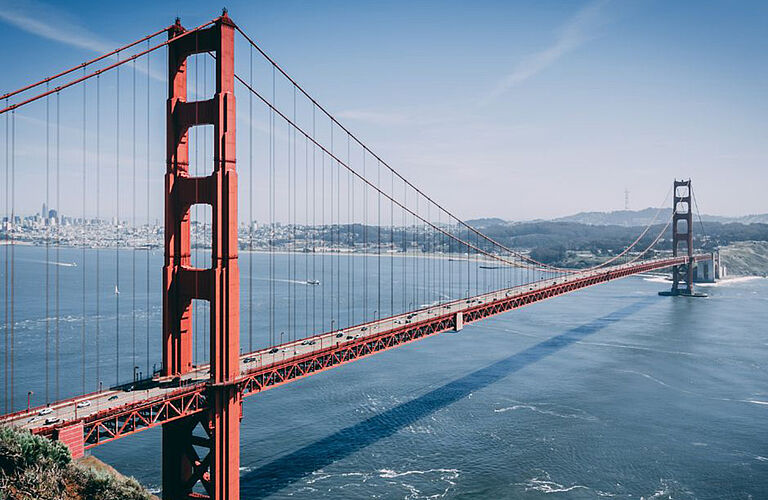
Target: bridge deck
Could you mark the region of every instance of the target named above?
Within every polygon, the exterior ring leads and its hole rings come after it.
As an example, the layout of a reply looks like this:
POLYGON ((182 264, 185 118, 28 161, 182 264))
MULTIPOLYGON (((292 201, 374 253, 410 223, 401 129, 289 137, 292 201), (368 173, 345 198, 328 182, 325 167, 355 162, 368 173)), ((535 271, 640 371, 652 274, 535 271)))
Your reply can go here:
MULTIPOLYGON (((464 323, 470 323, 526 305, 593 285, 639 273, 661 269, 685 263, 687 256, 652 260, 609 267, 531 283, 442 304, 352 327, 326 333, 241 355, 241 376, 236 383, 245 397, 279 385, 434 334, 456 328, 457 318, 460 312, 464 323)), ((82 425, 85 449, 152 427, 205 410, 207 406, 208 365, 202 365, 182 377, 180 383, 172 387, 153 386, 130 391, 108 390, 50 404, 51 414, 40 415, 41 407, 0 417, 0 424, 13 425, 44 435, 51 435, 76 425, 82 425), (46 424, 46 420, 53 417, 59 420, 46 424)), ((708 256, 695 256, 694 261, 704 260, 708 256)))

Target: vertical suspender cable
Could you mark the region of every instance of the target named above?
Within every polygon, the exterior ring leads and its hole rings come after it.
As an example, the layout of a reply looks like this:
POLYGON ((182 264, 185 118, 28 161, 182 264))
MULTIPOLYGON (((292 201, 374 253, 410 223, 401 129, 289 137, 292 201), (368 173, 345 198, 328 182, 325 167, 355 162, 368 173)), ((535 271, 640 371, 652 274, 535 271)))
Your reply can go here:
POLYGON ((326 295, 325 290, 327 282, 325 271, 326 250, 325 243, 326 238, 325 211, 325 206, 326 202, 325 197, 325 153, 321 151, 321 232, 321 246, 322 244, 321 261, 322 291, 321 295, 322 309, 320 326, 322 331, 324 331, 326 320, 326 295))
MULTIPOLYGON (((9 249, 9 241, 13 226, 13 222, 9 212, 9 188, 10 182, 9 175, 10 171, 9 164, 9 115, 6 113, 5 120, 5 184, 4 211, 6 219, 5 231, 4 258, 4 349, 4 362, 3 366, 4 372, 4 413, 10 413, 8 392, 9 390, 9 258, 10 254, 9 249)), ((6 99, 6 108, 8 105, 8 99, 6 99)))
MULTIPOLYGON (((407 249, 408 251, 407 242, 407 213, 405 209, 401 209, 402 213, 402 245, 403 257, 401 265, 402 269, 402 282, 401 287, 402 291, 402 310, 403 312, 407 311, 407 293, 408 289, 407 284, 407 266, 408 262, 407 249)), ((407 206, 407 185, 403 182, 403 206, 407 206)))
MULTIPOLYGON (((249 216, 248 221, 249 233, 249 273, 248 306, 248 324, 249 346, 249 352, 253 352, 253 282, 254 278, 253 273, 253 241, 254 237, 253 230, 253 189, 254 185, 253 158, 253 94, 249 92, 249 182, 249 216)), ((253 49, 251 45, 249 48, 249 85, 253 88, 253 49)))
MULTIPOLYGON (((50 403, 50 326, 50 313, 49 308, 50 294, 50 229, 52 222, 47 214, 42 214, 46 229, 45 246, 45 321, 46 328, 45 343, 45 404, 50 403)), ((50 211, 50 106, 50 95, 46 99, 46 185, 45 206, 43 211, 50 211)), ((46 82, 46 92, 49 88, 49 84, 46 82)))
MULTIPOLYGON (((100 242, 96 242, 96 248, 95 256, 96 266, 96 281, 95 285, 96 303, 96 318, 95 336, 96 344, 96 380, 99 390, 101 390, 100 357, 100 302, 101 292, 100 288, 101 284, 100 279, 100 242)), ((96 78, 97 87, 96 108, 96 222, 95 222, 100 231, 102 224, 100 216, 100 141, 101 134, 100 119, 100 74, 96 78)))
MULTIPOLYGON (((390 246, 389 250, 390 254, 390 316, 394 316, 394 257, 395 259, 394 250, 394 203, 392 199, 390 199, 390 246)), ((393 199, 395 195, 394 190, 394 176, 390 171, 390 192, 393 199)))
MULTIPOLYGON (((287 333, 290 340, 293 328, 293 319, 295 312, 295 284, 290 282, 293 280, 291 270, 292 257, 293 253, 286 256, 287 276, 288 281, 287 286, 287 293, 289 298, 287 315, 288 323, 287 333)), ((289 122, 286 124, 287 132, 287 155, 287 181, 286 185, 287 189, 287 217, 286 222, 290 228, 291 220, 291 209, 292 205, 291 201, 292 193, 291 189, 292 183, 292 161, 291 126, 289 122)), ((294 108, 294 124, 295 122, 295 106, 294 108)))
MULTIPOLYGON (((334 233, 335 233, 334 218, 334 185, 333 181, 334 175, 334 166, 335 160, 329 157, 329 172, 330 176, 329 183, 329 207, 330 211, 329 218, 330 240, 329 249, 330 271, 330 286, 329 290, 330 294, 330 326, 328 331, 332 331, 334 320, 334 308, 335 288, 334 259, 333 248, 335 240, 334 233)), ((330 149, 332 155, 333 153, 333 122, 330 120, 330 149)), ((338 295, 337 290, 335 295, 338 295)))
MULTIPOLYGON (((367 185, 363 184, 363 212, 364 254, 364 268, 363 272, 364 280, 364 294, 363 307, 364 313, 363 322, 368 323, 368 310, 369 306, 368 299, 368 262, 369 258, 368 237, 368 189, 367 185)), ((366 178, 366 153, 363 149, 362 156, 362 170, 363 178, 366 178)))
MULTIPOLYGON (((337 247, 336 260, 336 313, 335 318, 337 323, 336 326, 337 328, 341 326, 341 280, 340 276, 341 260, 341 214, 340 210, 341 206, 341 166, 337 160, 335 163, 335 168, 337 184, 336 189, 336 243, 337 247)), ((333 122, 331 125, 333 131, 333 122)))
POLYGON ((411 295, 408 309, 410 312, 418 301, 417 292, 417 276, 416 272, 417 266, 417 258, 416 253, 418 232, 417 231, 417 220, 415 214, 417 210, 417 203, 414 212, 413 210, 411 232, 412 230, 410 248, 411 246, 409 273, 411 281, 411 295))
POLYGON ((116 386, 120 381, 120 303, 119 299, 120 265, 120 176, 120 167, 119 163, 120 157, 120 69, 119 65, 116 70, 116 134, 115 157, 115 172, 116 176, 115 183, 115 206, 116 210, 115 221, 116 246, 115 255, 116 262, 115 279, 115 299, 116 321, 115 333, 116 331, 115 348, 116 355, 115 364, 115 368, 116 386))
MULTIPOLYGON (((425 247, 427 251, 425 266, 427 288, 425 288, 426 292, 425 297, 425 304, 431 304, 433 300, 434 294, 433 280, 434 276, 433 271, 433 266, 434 260, 432 257, 432 228, 425 225, 425 247)), ((427 221, 431 221, 431 205, 427 199, 426 204, 427 221)))
POLYGON ((13 411, 14 407, 15 381, 15 232, 16 228, 15 203, 15 165, 16 161, 15 149, 16 124, 15 115, 15 109, 11 113, 11 219, 12 223, 11 244, 11 259, 10 282, 11 304, 10 311, 10 393, 8 398, 10 411, 13 411))
MULTIPOLYGON (((146 242, 149 246, 151 236, 150 201, 150 127, 151 120, 150 113, 150 55, 148 52, 147 57, 147 96, 146 105, 147 109, 146 140, 146 226, 146 242)), ((146 273, 146 288, 145 292, 146 298, 146 372, 149 377, 154 375, 150 367, 150 309, 150 254, 149 247, 147 245, 145 269, 146 273)))
MULTIPOLYGON (((270 257, 269 261, 270 273, 270 296, 269 305, 270 309, 269 316, 269 330, 270 340, 269 345, 274 345, 275 329, 275 273, 274 265, 275 261, 274 251, 275 225, 274 215, 275 165, 275 123, 274 110, 270 110, 270 149, 269 172, 270 191, 269 198, 270 230, 269 252, 270 257)), ((272 65, 272 103, 275 104, 275 69, 272 65)))
MULTIPOLYGON (((349 225, 349 232, 350 254, 348 260, 348 275, 349 283, 348 288, 349 292, 348 302, 349 312, 348 325, 351 326, 355 324, 355 316, 354 312, 355 308, 355 281, 354 277, 355 273, 355 268, 353 260, 354 254, 356 250, 356 236, 354 210, 355 209, 354 190, 354 177, 350 174, 348 175, 349 225)), ((351 143, 349 134, 347 134, 347 163, 351 165, 351 143)))
POLYGON ((422 292, 421 285, 421 275, 422 256, 421 233, 422 229, 420 225, 422 222, 420 212, 420 195, 418 191, 414 189, 413 192, 413 232, 411 245, 413 250, 412 255, 413 265, 411 271, 411 278, 413 282, 413 302, 409 308, 411 311, 419 309, 419 305, 423 303, 421 297, 422 292))
MULTIPOLYGON (((317 244, 316 239, 317 235, 316 214, 316 195, 317 191, 316 174, 316 145, 314 139, 316 130, 315 105, 313 102, 312 107, 312 137, 313 141, 312 148, 312 183, 313 187, 312 198, 312 275, 313 282, 317 283, 316 270, 316 256, 317 244)), ((316 286, 312 287, 312 331, 316 332, 316 318, 317 314, 316 303, 316 286)))
POLYGON ((56 257, 55 276, 55 295, 54 299, 55 317, 55 400, 60 401, 60 386, 59 382, 60 368, 60 266, 61 227, 62 219, 60 197, 60 184, 61 184, 60 171, 60 93, 56 92, 56 99, 56 189, 57 224, 56 229, 56 246, 55 253, 56 257))
POLYGON ((377 160, 377 241, 377 314, 376 319, 381 318, 381 282, 382 278, 381 267, 381 191, 380 193, 381 185, 381 162, 377 160))
MULTIPOLYGON (((419 285, 421 275, 420 272, 421 248, 420 244, 421 230, 421 222, 416 219, 416 215, 414 215, 415 231, 415 241, 416 245, 414 259, 414 306, 417 310, 421 300, 421 288, 419 285)), ((419 215, 419 194, 416 192, 415 201, 415 208, 414 213, 419 215)))
MULTIPOLYGON (((304 170, 305 196, 304 200, 305 204, 305 234, 304 243, 305 247, 304 252, 305 256, 304 261, 304 270, 305 280, 309 280, 306 278, 309 274, 309 253, 306 248, 309 244, 308 240, 308 232, 310 228, 309 221, 309 143, 307 138, 305 137, 305 161, 304 170)), ((309 316, 309 287, 305 287, 305 337, 310 335, 309 316)))
MULTIPOLYGON (((86 200, 88 200, 86 182, 86 144, 87 130, 86 126, 87 114, 87 103, 86 82, 83 82, 83 101, 82 124, 83 128, 82 135, 82 213, 81 228, 82 292, 81 345, 81 393, 86 393, 86 304, 86 280, 87 276, 86 267, 86 200)), ((83 71, 85 74, 85 67, 83 71)))
MULTIPOLYGON (((132 142, 132 212, 131 231, 134 232, 137 226, 136 213, 136 119, 136 61, 134 60, 132 64, 132 142)), ((131 267, 132 279, 131 287, 132 293, 132 369, 136 371, 137 364, 136 341, 136 321, 137 317, 136 312, 137 305, 136 300, 136 251, 135 234, 131 239, 131 255, 132 263, 131 267)))
POLYGON ((467 228, 467 247, 466 251, 467 259, 467 272, 466 297, 468 300, 471 295, 470 267, 470 245, 469 243, 471 238, 471 234, 469 228, 467 228))
MULTIPOLYGON (((439 240, 439 254, 440 259, 439 266, 440 282, 438 302, 439 304, 443 303, 446 295, 445 280, 445 260, 444 249, 445 235, 441 232, 438 236, 439 240)), ((438 226, 442 228, 442 210, 438 209, 438 226)))
MULTIPOLYGON (((293 132, 293 164, 288 166, 290 170, 292 167, 292 176, 293 184, 291 189, 292 195, 292 211, 291 230, 292 234, 291 243, 291 280, 292 294, 293 298, 291 302, 292 309, 291 328, 289 335, 295 342, 296 336, 297 306, 296 305, 297 298, 296 265, 296 212, 297 205, 296 200, 297 196, 296 187, 296 165, 297 161, 296 136, 296 132, 294 127, 293 132)), ((293 120, 296 124, 296 88, 294 84, 293 89, 293 120)))
MULTIPOLYGON (((346 326, 348 327, 353 325, 351 318, 352 302, 352 253, 354 249, 354 244, 352 238, 354 231, 354 226, 351 214, 351 174, 347 169, 346 174, 346 199, 347 203, 346 210, 346 221, 345 244, 347 251, 346 257, 347 267, 347 285, 346 326)), ((350 139, 347 133, 347 164, 350 164, 350 139)))

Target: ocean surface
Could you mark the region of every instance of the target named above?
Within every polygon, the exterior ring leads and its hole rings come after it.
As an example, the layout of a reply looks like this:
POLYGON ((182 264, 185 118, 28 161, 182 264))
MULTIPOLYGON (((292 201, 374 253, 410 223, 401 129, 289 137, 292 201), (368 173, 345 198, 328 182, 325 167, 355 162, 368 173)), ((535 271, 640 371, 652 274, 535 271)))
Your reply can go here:
MULTIPOLYGON (((632 277, 559 297, 465 327, 462 332, 442 334, 246 398, 241 433, 241 483, 243 498, 371 498, 394 499, 449 498, 768 498, 768 304, 768 279, 737 280, 704 287, 708 299, 658 297, 657 292, 669 285, 649 277, 632 277)), ((130 376, 134 365, 145 372, 159 360, 159 333, 151 333, 148 353, 146 331, 156 331, 160 320, 159 287, 161 255, 138 252, 135 266, 118 280, 121 304, 116 304, 114 250, 101 250, 99 291, 86 297, 85 328, 83 318, 82 276, 89 281, 96 258, 89 250, 61 249, 57 257, 60 283, 72 288, 58 295, 59 315, 50 316, 56 297, 49 297, 47 314, 39 282, 46 260, 45 249, 16 247, 16 283, 27 273, 28 287, 15 293, 15 407, 25 406, 28 387, 34 387, 33 403, 41 404, 43 363, 40 354, 58 316, 60 360, 59 396, 79 392, 83 366, 89 391, 95 382, 95 359, 78 359, 83 330, 91 352, 95 334, 95 295, 99 295, 100 376, 113 382, 130 376), (118 345, 122 368, 114 368, 118 345), (120 345, 114 340, 119 317, 120 345)), ((242 344, 266 345, 273 330, 300 333, 308 328, 310 295, 329 285, 328 280, 315 287, 300 283, 305 273, 286 264, 286 274, 244 280, 242 300, 246 303, 251 282, 258 323, 245 312, 241 322, 242 344), (300 318, 287 325, 269 324, 272 307, 276 317, 300 318), (269 304, 270 283, 283 283, 273 292, 281 299, 269 304)), ((93 449, 93 454, 157 492, 160 486, 160 429, 154 429, 93 449)), ((399 291, 412 285, 394 280, 408 261, 391 260, 394 295, 383 302, 431 302, 437 292, 428 287, 403 300, 399 291)), ((355 279, 381 272, 373 258, 355 257, 343 262, 342 270, 356 269, 355 279)), ((383 301, 374 294, 368 309, 357 296, 357 322, 383 301)), ((254 255, 254 268, 265 271, 270 255, 254 255)), ((341 311, 350 309, 349 296, 342 288, 337 299, 341 311)), ((49 398, 55 391, 55 377, 49 363, 49 398)), ((122 274, 134 254, 121 255, 122 274)), ((467 284, 455 283, 449 294, 460 294, 467 284)), ((326 321, 352 321, 317 312, 326 321)), ((241 255, 241 269, 248 275, 248 258, 241 255)), ((277 262, 297 263, 289 257, 276 255, 277 262)), ((526 276, 506 276, 514 282, 526 276)), ((462 270, 451 275, 458 282, 462 270)), ((437 265, 451 267, 443 259, 437 265)))

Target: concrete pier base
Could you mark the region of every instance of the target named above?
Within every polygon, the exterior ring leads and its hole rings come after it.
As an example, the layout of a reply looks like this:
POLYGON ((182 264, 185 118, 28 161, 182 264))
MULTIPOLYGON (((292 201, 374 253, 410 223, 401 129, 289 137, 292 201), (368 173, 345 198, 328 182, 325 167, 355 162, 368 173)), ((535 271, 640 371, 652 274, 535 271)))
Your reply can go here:
POLYGON ((684 291, 680 291, 676 292, 672 291, 661 291, 657 293, 661 296, 674 296, 691 297, 700 298, 707 297, 707 294, 701 292, 691 291, 693 292, 684 291))

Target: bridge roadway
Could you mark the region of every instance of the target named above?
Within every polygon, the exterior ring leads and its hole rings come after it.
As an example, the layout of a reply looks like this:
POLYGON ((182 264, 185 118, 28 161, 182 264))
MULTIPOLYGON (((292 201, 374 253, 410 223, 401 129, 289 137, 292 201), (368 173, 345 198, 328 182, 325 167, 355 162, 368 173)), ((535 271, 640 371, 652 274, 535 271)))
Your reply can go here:
MULTIPOLYGON (((687 257, 669 257, 607 267, 587 272, 579 272, 441 304, 352 327, 325 333, 242 355, 240 361, 240 378, 237 382, 244 396, 255 394, 263 390, 433 334, 453 329, 461 329, 462 324, 472 322, 519 307, 586 287, 635 274, 684 264, 687 257)), ((50 413, 40 416, 45 407, 38 407, 0 417, 0 424, 17 426, 41 434, 55 437, 64 429, 82 425, 85 449, 173 420, 204 411, 207 407, 206 398, 209 376, 209 365, 201 365, 172 384, 162 384, 156 379, 129 390, 112 389, 73 398, 49 405, 50 413)), ((709 256, 697 255, 693 261, 705 260, 709 256)))

